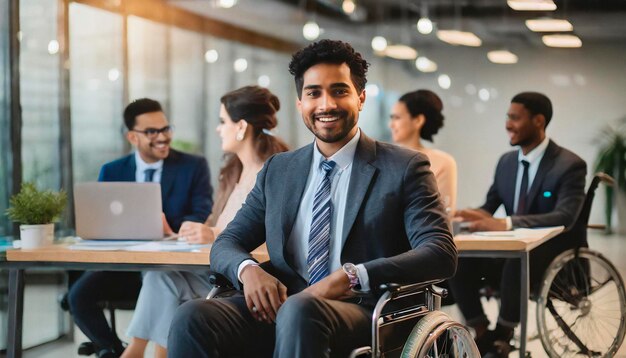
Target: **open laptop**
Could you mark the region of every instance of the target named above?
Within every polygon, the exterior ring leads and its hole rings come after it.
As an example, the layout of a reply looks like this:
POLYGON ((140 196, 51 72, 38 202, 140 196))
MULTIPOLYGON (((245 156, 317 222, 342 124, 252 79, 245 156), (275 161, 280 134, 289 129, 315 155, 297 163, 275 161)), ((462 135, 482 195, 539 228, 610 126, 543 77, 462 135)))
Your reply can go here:
POLYGON ((74 195, 76 230, 76 235, 84 239, 127 240, 160 240, 164 238, 162 219, 162 207, 160 183, 110 182, 89 182, 76 184, 74 188, 74 195))

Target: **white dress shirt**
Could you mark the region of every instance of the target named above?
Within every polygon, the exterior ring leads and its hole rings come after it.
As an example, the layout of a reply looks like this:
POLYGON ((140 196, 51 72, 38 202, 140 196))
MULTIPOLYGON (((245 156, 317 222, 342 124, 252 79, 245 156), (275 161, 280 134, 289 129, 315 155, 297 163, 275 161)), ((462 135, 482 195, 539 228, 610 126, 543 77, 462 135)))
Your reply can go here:
MULTIPOLYGON (((524 154, 521 147, 518 152, 518 167, 515 187, 514 204, 513 209, 516 213, 518 205, 520 188, 524 169, 522 162, 522 160, 529 162, 528 175, 528 191, 531 187, 538 170, 541 161, 547 148, 550 139, 546 136, 540 144, 528 153, 524 154)), ((512 229, 512 221, 509 215, 507 218, 507 229, 512 229)))

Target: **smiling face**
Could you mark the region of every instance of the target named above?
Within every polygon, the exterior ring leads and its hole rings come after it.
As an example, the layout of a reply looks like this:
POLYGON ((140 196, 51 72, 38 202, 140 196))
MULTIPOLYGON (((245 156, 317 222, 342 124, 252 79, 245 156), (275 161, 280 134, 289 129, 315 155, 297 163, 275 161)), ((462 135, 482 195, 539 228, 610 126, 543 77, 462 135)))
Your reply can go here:
POLYGON ((523 104, 512 102, 507 113, 506 129, 510 139, 510 143, 513 147, 517 145, 523 148, 524 153, 526 153, 539 144, 544 138, 544 124, 545 120, 542 114, 532 115, 531 113, 523 104))
POLYGON ((424 120, 424 115, 419 115, 416 117, 412 117, 406 105, 403 101, 399 101, 394 104, 390 116, 389 127, 391 131, 392 139, 395 143, 405 145, 410 142, 418 142, 419 140, 421 127, 423 126, 424 120))
POLYGON ((359 93, 353 84, 350 74, 350 68, 345 64, 332 64, 320 63, 309 68, 303 75, 303 87, 302 96, 297 104, 303 118, 304 123, 316 137, 318 148, 328 158, 353 138, 358 129, 357 125, 359 113, 365 100, 365 91, 359 93))
POLYGON ((150 138, 144 133, 138 132, 150 129, 161 129, 170 125, 169 124, 163 112, 150 112, 136 116, 134 129, 128 132, 127 137, 130 143, 136 147, 142 159, 147 163, 152 163, 164 159, 169 155, 171 138, 171 131, 160 132, 155 138, 150 138))

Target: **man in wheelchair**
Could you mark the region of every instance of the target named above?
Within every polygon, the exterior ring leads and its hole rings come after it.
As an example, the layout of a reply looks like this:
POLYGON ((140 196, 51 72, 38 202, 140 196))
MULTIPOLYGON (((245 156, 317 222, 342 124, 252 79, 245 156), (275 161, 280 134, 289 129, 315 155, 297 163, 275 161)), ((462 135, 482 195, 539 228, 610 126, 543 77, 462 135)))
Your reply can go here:
POLYGON ((357 126, 358 118, 366 97, 365 88, 368 64, 349 44, 339 41, 323 40, 312 44, 294 54, 289 67, 295 78, 299 107, 304 123, 315 136, 314 142, 296 151, 279 154, 269 159, 257 177, 257 182, 242 208, 213 245, 211 252, 211 269, 227 277, 240 292, 232 297, 187 302, 178 309, 171 328, 168 343, 172 357, 262 356, 287 357, 310 357, 347 356, 354 348, 370 344, 375 289, 384 283, 394 282, 402 285, 450 277, 455 273, 457 253, 427 157, 419 153, 369 139, 357 126), (266 241, 271 264, 258 265, 249 253, 266 241), (355 290, 366 293, 357 296, 355 290))
MULTIPOLYGON (((580 157, 555 143, 546 136, 545 130, 552 116, 552 104, 547 96, 535 92, 523 92, 513 97, 507 114, 506 129, 510 137, 510 144, 520 149, 503 154, 498 163, 493 183, 481 208, 458 211, 456 215, 462 220, 468 222, 470 231, 497 231, 528 227, 565 226, 567 231, 574 224, 585 198, 584 188, 585 184, 586 164, 580 157), (500 219, 491 216, 503 204, 508 217, 500 219)), ((512 337, 514 327, 520 322, 520 259, 490 259, 464 258, 459 261, 458 273, 450 282, 450 289, 469 326, 475 328, 478 347, 483 355, 506 357, 510 349, 509 342, 512 337), (497 325, 494 331, 488 331, 489 322, 482 308, 479 292, 486 282, 496 283, 501 293, 501 306, 497 325)), ((551 261, 562 252, 580 244, 571 237, 572 232, 565 232, 530 252, 529 260, 531 285, 538 282, 551 261)))

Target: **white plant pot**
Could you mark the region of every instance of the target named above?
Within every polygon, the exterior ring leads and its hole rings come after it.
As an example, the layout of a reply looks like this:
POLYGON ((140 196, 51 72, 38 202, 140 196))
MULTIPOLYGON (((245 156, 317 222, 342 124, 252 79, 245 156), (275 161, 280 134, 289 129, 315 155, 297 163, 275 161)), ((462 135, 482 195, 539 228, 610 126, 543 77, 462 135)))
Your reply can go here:
POLYGON ((20 231, 21 249, 32 249, 40 247, 48 246, 53 244, 54 234, 54 225, 52 222, 51 224, 33 225, 20 225, 20 231))

